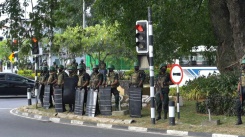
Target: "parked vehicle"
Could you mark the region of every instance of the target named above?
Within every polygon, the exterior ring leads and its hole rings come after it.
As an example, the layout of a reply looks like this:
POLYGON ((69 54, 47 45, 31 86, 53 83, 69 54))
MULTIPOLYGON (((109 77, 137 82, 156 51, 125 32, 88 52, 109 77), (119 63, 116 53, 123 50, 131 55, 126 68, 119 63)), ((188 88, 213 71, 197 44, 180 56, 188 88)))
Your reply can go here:
POLYGON ((25 77, 12 73, 10 73, 0 72, 0 96, 3 97, 7 97, 11 96, 26 97, 27 95, 27 88, 31 88, 31 91, 33 97, 34 95, 34 89, 35 81, 31 79, 29 79, 25 77))

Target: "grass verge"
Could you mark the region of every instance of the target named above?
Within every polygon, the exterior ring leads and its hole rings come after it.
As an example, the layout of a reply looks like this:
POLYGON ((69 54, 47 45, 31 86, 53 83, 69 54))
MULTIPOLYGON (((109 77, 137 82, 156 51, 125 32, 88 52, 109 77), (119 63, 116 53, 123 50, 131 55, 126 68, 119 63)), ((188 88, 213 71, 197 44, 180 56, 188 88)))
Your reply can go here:
MULTIPOLYGON (((130 124, 121 124, 123 125, 134 126, 138 127, 153 128, 173 130, 189 131, 196 132, 204 132, 215 133, 224 134, 241 135, 245 135, 245 129, 244 131, 245 126, 244 124, 240 125, 239 126, 235 125, 236 120, 236 116, 227 116, 219 115, 217 116, 211 115, 211 119, 214 120, 220 120, 221 125, 202 125, 203 121, 208 121, 208 114, 200 114, 196 113, 196 107, 195 109, 196 102, 194 101, 184 101, 184 105, 180 107, 180 119, 177 118, 177 113, 175 114, 176 124, 175 126, 170 126, 169 123, 168 119, 164 120, 162 119, 158 121, 157 120, 155 124, 151 124, 150 112, 150 108, 149 106, 142 109, 142 117, 140 118, 132 118, 128 115, 122 116, 104 116, 100 115, 96 117, 107 118, 120 119, 124 120, 125 119, 134 119, 132 120, 136 121, 130 124)), ((54 114, 55 112, 54 108, 50 109, 45 109, 38 107, 37 110, 54 114)), ((30 109, 36 109, 35 105, 27 107, 30 109)), ((66 112, 63 113, 66 114, 70 114, 72 113, 66 112)), ((122 109, 126 109, 128 108, 124 108, 122 109)))

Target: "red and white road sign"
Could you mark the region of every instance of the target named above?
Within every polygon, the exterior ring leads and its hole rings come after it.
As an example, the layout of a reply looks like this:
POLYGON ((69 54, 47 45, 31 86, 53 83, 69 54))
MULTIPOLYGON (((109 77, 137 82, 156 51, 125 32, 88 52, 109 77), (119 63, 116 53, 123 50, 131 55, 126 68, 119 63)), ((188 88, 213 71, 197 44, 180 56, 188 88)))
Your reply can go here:
POLYGON ((178 85, 179 84, 180 84, 183 78, 183 71, 180 65, 178 64, 173 64, 171 69, 170 76, 171 79, 173 83, 178 85))

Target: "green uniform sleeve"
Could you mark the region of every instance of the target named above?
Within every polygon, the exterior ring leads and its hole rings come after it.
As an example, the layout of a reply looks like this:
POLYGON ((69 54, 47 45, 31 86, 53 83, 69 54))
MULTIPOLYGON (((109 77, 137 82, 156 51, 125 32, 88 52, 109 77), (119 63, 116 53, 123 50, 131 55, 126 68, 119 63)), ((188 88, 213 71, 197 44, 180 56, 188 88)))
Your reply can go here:
POLYGON ((116 72, 114 80, 119 80, 119 76, 116 72))
POLYGON ((140 80, 144 81, 146 76, 144 71, 141 71, 140 74, 140 80))

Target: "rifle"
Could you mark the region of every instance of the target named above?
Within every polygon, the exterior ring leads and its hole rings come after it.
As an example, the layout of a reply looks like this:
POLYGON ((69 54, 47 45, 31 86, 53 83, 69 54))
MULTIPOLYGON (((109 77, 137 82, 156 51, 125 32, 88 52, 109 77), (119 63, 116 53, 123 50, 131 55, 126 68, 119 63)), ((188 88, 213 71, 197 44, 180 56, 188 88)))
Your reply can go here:
POLYGON ((159 85, 158 78, 156 82, 156 87, 159 91, 160 95, 160 98, 162 102, 162 111, 164 108, 164 97, 161 91, 161 86, 159 85))
POLYGON ((241 105, 241 110, 243 110, 243 101, 242 88, 242 69, 241 67, 240 73, 240 77, 239 88, 239 92, 241 105))

